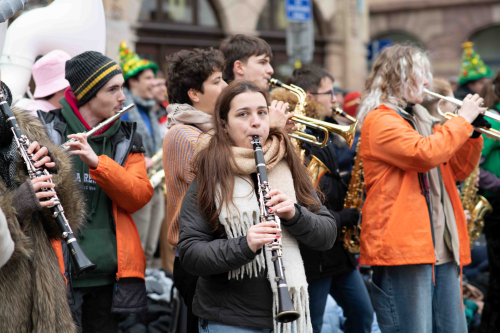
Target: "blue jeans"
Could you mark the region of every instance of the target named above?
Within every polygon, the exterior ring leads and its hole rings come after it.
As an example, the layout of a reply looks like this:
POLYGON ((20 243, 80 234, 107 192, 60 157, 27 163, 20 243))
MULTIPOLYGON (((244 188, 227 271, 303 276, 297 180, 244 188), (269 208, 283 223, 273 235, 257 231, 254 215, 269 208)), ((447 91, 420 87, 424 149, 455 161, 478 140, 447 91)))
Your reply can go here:
POLYGON ((365 286, 361 275, 357 269, 355 269, 348 273, 333 277, 329 277, 310 283, 308 288, 311 319, 314 333, 320 333, 323 323, 323 319, 328 293, 330 293, 343 310, 346 318, 345 327, 345 333, 351 333, 355 332, 364 333, 370 333, 373 320, 373 310, 368 292, 365 286))
POLYGON ((446 333, 450 332, 457 333, 467 333, 465 314, 461 307, 462 301, 460 279, 455 262, 452 262, 435 266, 435 286, 433 282, 432 264, 416 265, 388 266, 373 266, 372 293, 373 305, 376 313, 379 326, 383 333, 401 332, 408 333, 446 333))
POLYGON ((247 327, 235 326, 224 324, 219 322, 204 320, 206 319, 199 318, 199 332, 202 333, 271 333, 275 331, 271 329, 266 329, 247 327))

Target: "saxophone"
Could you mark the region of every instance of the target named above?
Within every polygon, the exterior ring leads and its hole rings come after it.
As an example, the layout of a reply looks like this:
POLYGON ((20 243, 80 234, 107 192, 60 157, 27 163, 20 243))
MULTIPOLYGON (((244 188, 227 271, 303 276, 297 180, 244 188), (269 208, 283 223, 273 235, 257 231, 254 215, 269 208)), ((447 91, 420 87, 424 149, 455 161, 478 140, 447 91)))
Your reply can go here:
POLYGON ((470 221, 468 221, 467 226, 470 244, 472 250, 474 241, 480 237, 484 226, 484 215, 487 213, 492 211, 492 207, 486 198, 477 194, 478 189, 475 185, 477 177, 479 173, 479 163, 474 170, 464 182, 463 188, 461 192, 461 200, 464 210, 469 210, 471 217, 470 221))
MULTIPOLYGON (((351 173, 351 177, 343 208, 345 209, 350 208, 355 208, 361 213, 361 208, 364 202, 363 199, 365 185, 364 180, 363 166, 359 151, 360 147, 361 139, 359 139, 357 144, 355 162, 351 173)), ((359 222, 358 225, 352 228, 343 227, 340 237, 344 244, 344 248, 351 253, 360 253, 360 239, 361 225, 359 222)))
POLYGON ((166 193, 165 182, 165 172, 163 168, 163 151, 161 147, 155 154, 151 157, 153 164, 148 171, 148 177, 154 189, 162 183, 163 192, 166 193))

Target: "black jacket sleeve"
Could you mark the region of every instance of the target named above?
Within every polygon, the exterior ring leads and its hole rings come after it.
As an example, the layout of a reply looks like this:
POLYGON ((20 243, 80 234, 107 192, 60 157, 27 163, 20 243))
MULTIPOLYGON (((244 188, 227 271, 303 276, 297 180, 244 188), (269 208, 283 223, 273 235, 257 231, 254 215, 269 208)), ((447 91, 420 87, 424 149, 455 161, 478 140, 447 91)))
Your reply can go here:
POLYGON ((179 241, 177 247, 181 263, 184 269, 192 274, 200 276, 205 276, 223 273, 239 268, 254 259, 255 254, 249 247, 245 236, 231 239, 217 239, 213 236, 212 229, 208 221, 201 216, 196 197, 198 190, 197 182, 195 178, 190 185, 183 199, 181 207, 180 218, 179 241))
MULTIPOLYGON (((314 250, 322 251, 330 249, 333 245, 337 236, 337 228, 335 219, 324 205, 321 204, 317 213, 313 213, 306 208, 295 204, 295 215, 290 221, 281 220, 282 225, 302 244, 307 247, 314 250)), ((319 200, 315 193, 314 195, 319 203, 319 200)))

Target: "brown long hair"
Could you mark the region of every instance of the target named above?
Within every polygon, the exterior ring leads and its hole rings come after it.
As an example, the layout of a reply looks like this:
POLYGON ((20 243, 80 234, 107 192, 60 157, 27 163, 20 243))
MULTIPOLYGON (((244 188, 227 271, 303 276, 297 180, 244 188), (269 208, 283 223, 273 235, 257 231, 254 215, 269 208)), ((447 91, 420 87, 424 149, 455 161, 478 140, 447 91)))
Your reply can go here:
MULTIPOLYGON (((205 216, 214 230, 220 230, 219 217, 223 205, 216 206, 217 202, 233 203, 234 178, 239 175, 232 167, 237 165, 232 149, 235 145, 225 130, 224 126, 227 122, 232 100, 239 94, 247 92, 254 92, 261 93, 267 100, 265 92, 251 82, 245 81, 234 81, 225 88, 217 100, 213 120, 213 133, 206 148, 197 153, 193 162, 197 172, 198 194, 198 204, 200 210, 205 216)), ((297 200, 308 209, 319 209, 319 204, 312 195, 313 188, 309 173, 301 161, 287 135, 280 130, 272 127, 268 136, 277 135, 285 141, 287 151, 286 158, 292 174, 297 200)))

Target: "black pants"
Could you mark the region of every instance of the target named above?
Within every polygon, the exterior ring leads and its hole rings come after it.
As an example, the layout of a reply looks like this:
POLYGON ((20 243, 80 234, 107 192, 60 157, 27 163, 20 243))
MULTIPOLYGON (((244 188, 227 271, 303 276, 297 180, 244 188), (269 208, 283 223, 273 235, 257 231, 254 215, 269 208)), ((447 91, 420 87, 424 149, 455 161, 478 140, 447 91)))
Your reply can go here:
POLYGON ((179 257, 176 257, 174 261, 174 269, 173 273, 174 277, 174 285, 179 291, 184 301, 187 308, 187 333, 198 333, 198 319, 192 312, 192 305, 194 296, 196 291, 196 287, 198 276, 193 275, 184 270, 180 263, 179 257))
POLYGON ((74 295, 75 304, 70 306, 74 321, 79 328, 81 328, 83 333, 117 333, 120 315, 115 313, 111 313, 111 309, 113 296, 113 284, 110 285, 94 287, 75 288, 73 291, 74 295))
POLYGON ((500 332, 500 198, 489 201, 495 209, 492 213, 485 216, 485 226, 484 231, 487 242, 487 246, 489 266, 489 282, 481 320, 480 333, 496 333, 500 332))

